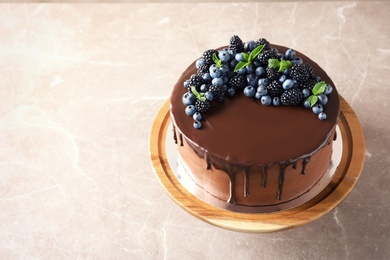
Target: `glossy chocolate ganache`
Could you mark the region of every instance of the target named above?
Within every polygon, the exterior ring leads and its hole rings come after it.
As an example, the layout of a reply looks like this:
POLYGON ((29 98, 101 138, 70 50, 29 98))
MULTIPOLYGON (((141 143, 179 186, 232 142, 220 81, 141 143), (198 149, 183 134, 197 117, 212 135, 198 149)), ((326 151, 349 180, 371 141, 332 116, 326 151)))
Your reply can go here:
MULTIPOLYGON (((303 203, 318 194, 332 180, 326 174, 331 165, 332 145, 335 138, 335 129, 339 115, 339 97, 334 84, 327 74, 314 62, 303 54, 296 51, 296 55, 312 66, 316 74, 324 81, 333 86, 333 91, 328 96, 328 102, 324 108, 327 118, 321 121, 311 110, 302 106, 264 106, 258 99, 246 97, 240 90, 234 97, 226 97, 220 102, 213 102, 211 108, 203 114, 202 128, 198 129, 193 127, 194 120, 184 112, 185 106, 182 101, 182 96, 188 91, 183 85, 185 80, 198 71, 193 62, 183 73, 174 87, 171 97, 171 116, 173 128, 173 138, 178 145, 179 155, 179 162, 183 164, 185 170, 196 184, 198 190, 192 193, 213 205, 235 211, 250 212, 266 212, 283 210, 303 203)), ((288 48, 271 44, 270 48, 275 48, 284 53, 288 48)))

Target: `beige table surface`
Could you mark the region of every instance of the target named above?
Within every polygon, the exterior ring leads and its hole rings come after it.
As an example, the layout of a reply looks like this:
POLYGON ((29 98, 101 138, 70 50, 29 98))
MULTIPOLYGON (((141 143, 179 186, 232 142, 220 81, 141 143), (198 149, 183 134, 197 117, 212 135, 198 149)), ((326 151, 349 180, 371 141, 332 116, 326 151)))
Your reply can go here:
POLYGON ((390 254, 390 176, 390 113, 389 109, 390 89, 390 3, 385 1, 225 3, 51 4, 0 4, 0 259, 390 259, 390 254), (247 234, 225 230, 200 221, 178 207, 167 195, 158 182, 149 160, 148 141, 151 125, 159 108, 169 96, 172 88, 182 71, 206 49, 225 45, 232 34, 239 34, 244 41, 264 37, 271 42, 292 47, 304 53, 320 64, 332 78, 341 94, 353 108, 361 120, 367 144, 365 164, 359 181, 348 197, 327 215, 307 225, 287 231, 267 234, 247 234))

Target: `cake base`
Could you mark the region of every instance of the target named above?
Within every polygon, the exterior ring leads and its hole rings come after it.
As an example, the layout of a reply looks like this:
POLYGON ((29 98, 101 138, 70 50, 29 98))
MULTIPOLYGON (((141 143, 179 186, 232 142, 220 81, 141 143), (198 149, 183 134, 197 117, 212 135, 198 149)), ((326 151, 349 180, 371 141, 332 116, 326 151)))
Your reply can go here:
POLYGON ((162 186, 176 203, 188 212, 198 218, 211 224, 224 228, 237 231, 248 232, 267 232, 278 231, 300 226, 316 220, 330 211, 340 203, 351 191, 359 177, 363 166, 365 153, 365 145, 364 138, 360 123, 353 110, 344 99, 340 96, 341 106, 341 111, 339 123, 338 123, 341 135, 342 143, 341 159, 338 168, 334 171, 334 175, 332 180, 321 193, 310 200, 299 206, 285 211, 273 213, 257 214, 241 213, 219 208, 209 204, 195 196, 177 179, 168 159, 167 148, 167 134, 171 136, 170 128, 169 107, 169 99, 161 108, 155 119, 150 136, 150 157, 156 174, 162 186))

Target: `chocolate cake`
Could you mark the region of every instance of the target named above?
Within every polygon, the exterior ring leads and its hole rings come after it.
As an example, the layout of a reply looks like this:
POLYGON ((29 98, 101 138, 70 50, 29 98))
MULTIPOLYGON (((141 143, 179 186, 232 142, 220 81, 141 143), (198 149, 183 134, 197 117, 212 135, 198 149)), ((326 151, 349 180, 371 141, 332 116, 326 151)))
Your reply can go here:
POLYGON ((194 185, 191 191, 197 197, 214 206, 233 211, 253 213, 274 212, 288 209, 298 206, 313 198, 327 186, 331 180, 331 176, 328 172, 332 166, 332 145, 336 137, 336 127, 340 110, 338 93, 331 79, 315 62, 301 53, 285 47, 270 44, 263 37, 257 41, 242 42, 238 36, 232 36, 229 46, 208 50, 185 70, 173 88, 170 111, 173 129, 173 136, 178 148, 178 162, 194 185))

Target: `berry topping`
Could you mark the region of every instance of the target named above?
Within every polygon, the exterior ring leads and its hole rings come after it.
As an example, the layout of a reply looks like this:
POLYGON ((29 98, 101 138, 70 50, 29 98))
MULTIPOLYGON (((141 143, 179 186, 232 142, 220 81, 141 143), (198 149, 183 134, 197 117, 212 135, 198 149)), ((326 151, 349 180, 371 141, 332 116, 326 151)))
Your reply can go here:
POLYGON ((227 84, 229 88, 234 88, 235 90, 239 90, 245 88, 246 84, 246 77, 242 75, 238 74, 234 74, 229 80, 227 84))
POLYGON ((197 74, 192 74, 190 78, 188 83, 190 87, 194 86, 198 88, 199 86, 199 89, 201 85, 204 84, 204 80, 203 80, 202 76, 201 76, 197 74))
POLYGON ((292 66, 289 72, 290 77, 301 82, 303 82, 308 80, 310 76, 310 74, 304 64, 296 64, 292 66))
POLYGON ((223 99, 225 94, 223 90, 220 87, 212 85, 209 88, 209 93, 210 91, 213 95, 213 100, 215 100, 221 102, 223 99))
POLYGON ((266 73, 267 77, 270 81, 275 80, 279 78, 279 74, 275 69, 271 68, 266 68, 266 73))
POLYGON ((211 50, 206 50, 203 54, 203 56, 202 56, 205 61, 205 64, 209 66, 212 64, 213 64, 213 58, 212 58, 214 53, 217 53, 217 51, 213 49, 209 49, 211 50))
POLYGON ((229 48, 236 52, 237 53, 243 52, 244 50, 244 45, 242 41, 239 36, 235 35, 231 37, 230 42, 229 48))
POLYGON ((207 111, 210 107, 210 101, 206 100, 202 100, 198 99, 195 102, 195 107, 198 112, 203 113, 207 111))
POLYGON ((284 91, 282 85, 279 81, 275 80, 274 80, 266 87, 268 95, 270 95, 272 97, 280 97, 284 91))
POLYGON ((298 105, 302 102, 303 98, 303 94, 301 90, 293 88, 294 89, 289 89, 284 92, 283 93, 281 96, 281 104, 286 105, 298 105))

